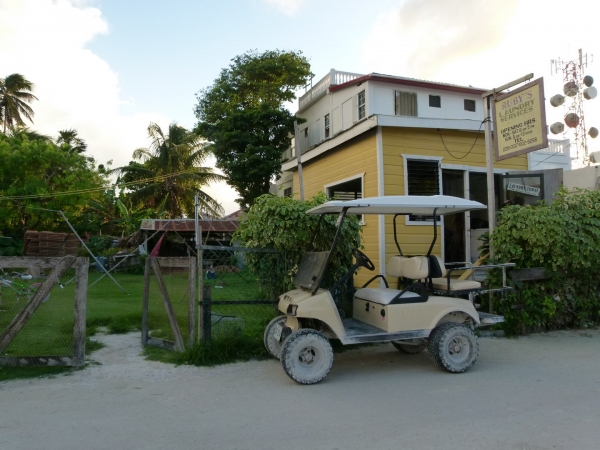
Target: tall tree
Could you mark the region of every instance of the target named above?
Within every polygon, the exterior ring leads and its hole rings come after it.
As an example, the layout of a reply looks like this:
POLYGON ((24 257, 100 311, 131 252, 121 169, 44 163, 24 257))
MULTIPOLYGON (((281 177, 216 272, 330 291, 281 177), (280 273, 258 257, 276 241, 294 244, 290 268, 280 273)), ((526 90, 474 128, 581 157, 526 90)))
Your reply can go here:
POLYGON ((21 235, 27 229, 55 231, 68 231, 67 226, 54 210, 63 210, 77 229, 85 231, 88 225, 84 215, 88 202, 100 194, 95 189, 101 190, 107 183, 107 179, 96 168, 93 158, 73 153, 66 152, 53 143, 50 139, 30 139, 21 134, 8 136, 0 134, 0 230, 9 235, 21 235))
POLYGON ((198 122, 195 129, 197 133, 212 142, 212 148, 217 160, 217 166, 227 175, 229 182, 241 196, 236 200, 244 210, 252 205, 255 198, 268 192, 271 182, 279 177, 282 153, 288 148, 295 118, 283 105, 295 99, 295 91, 306 84, 310 75, 310 65, 301 52, 288 52, 276 50, 259 53, 251 51, 234 58, 228 68, 223 69, 213 85, 199 92, 195 112, 198 122))
POLYGON ((11 128, 14 126, 26 126, 21 116, 23 116, 33 123, 32 118, 34 114, 33 109, 27 104, 38 98, 31 93, 35 85, 29 81, 21 74, 15 73, 4 78, 0 78, 0 118, 3 128, 3 133, 6 134, 7 128, 11 128))
POLYGON ((56 140, 57 145, 67 144, 70 152, 81 153, 85 152, 87 148, 87 145, 83 139, 78 136, 77 130, 73 129, 59 131, 59 135, 56 140))
POLYGON ((165 134, 157 124, 151 123, 148 128, 148 134, 151 140, 150 148, 141 148, 134 151, 133 158, 129 165, 113 169, 112 172, 119 174, 122 182, 140 183, 128 187, 128 196, 134 206, 144 205, 155 209, 158 213, 165 212, 168 218, 179 218, 194 213, 194 195, 198 193, 200 208, 219 217, 223 212, 222 206, 201 188, 213 182, 224 180, 223 176, 214 172, 212 168, 202 166, 210 154, 208 146, 196 135, 175 123, 169 126, 168 134, 165 134))

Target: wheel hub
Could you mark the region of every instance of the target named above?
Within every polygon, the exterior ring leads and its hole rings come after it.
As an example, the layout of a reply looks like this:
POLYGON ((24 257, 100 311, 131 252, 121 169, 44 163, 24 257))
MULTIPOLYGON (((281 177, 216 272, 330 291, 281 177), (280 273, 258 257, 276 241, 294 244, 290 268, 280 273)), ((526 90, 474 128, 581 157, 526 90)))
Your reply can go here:
POLYGON ((299 354, 299 360, 302 364, 309 365, 315 362, 315 357, 316 355, 314 350, 311 346, 306 348, 302 349, 299 354))

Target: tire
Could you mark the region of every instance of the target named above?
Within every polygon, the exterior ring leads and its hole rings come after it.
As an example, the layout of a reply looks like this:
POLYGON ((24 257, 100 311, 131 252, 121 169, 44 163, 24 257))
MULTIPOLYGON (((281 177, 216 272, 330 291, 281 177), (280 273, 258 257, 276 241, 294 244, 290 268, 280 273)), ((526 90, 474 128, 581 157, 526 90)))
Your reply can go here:
POLYGON ((285 322, 287 316, 283 315, 272 319, 265 329, 264 334, 263 342, 268 354, 277 359, 281 359, 281 355, 282 347, 280 342, 275 339, 274 334, 275 326, 280 323, 285 322))
POLYGON ((440 325, 433 330, 430 334, 428 348, 430 356, 439 367, 448 372, 455 373, 461 373, 466 371, 473 366, 478 356, 479 346, 477 338, 471 329, 467 325, 453 322, 448 322, 440 325))
POLYGON ((329 372, 333 363, 333 351, 331 345, 326 337, 318 331, 311 329, 302 329, 293 333, 287 338, 283 344, 281 361, 286 374, 295 381, 304 385, 319 383, 329 372))
POLYGON ((408 354, 417 354, 423 351, 427 347, 427 343, 422 339, 413 339, 416 345, 403 343, 405 341, 391 341, 392 345, 398 350, 408 354))

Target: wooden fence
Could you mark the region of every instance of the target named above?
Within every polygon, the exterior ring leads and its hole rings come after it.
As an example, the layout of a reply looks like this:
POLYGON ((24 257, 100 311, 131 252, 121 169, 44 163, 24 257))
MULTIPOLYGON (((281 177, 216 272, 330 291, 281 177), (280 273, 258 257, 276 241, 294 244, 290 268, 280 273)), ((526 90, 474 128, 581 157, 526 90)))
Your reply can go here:
POLYGON ((24 257, 6 257, 0 258, 0 269, 28 269, 33 272, 51 270, 23 307, 0 335, 0 366, 42 366, 46 365, 83 366, 85 361, 86 321, 88 268, 88 258, 69 256, 59 257, 34 258, 24 257), (74 316, 73 339, 73 353, 69 355, 2 356, 2 354, 36 312, 42 303, 48 296, 66 270, 74 268, 76 272, 75 282, 74 316))

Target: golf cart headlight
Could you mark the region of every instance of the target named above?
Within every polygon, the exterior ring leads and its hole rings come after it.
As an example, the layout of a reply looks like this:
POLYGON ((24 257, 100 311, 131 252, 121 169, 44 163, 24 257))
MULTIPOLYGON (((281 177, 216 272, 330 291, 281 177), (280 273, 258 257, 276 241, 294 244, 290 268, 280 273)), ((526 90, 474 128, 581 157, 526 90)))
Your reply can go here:
POLYGON ((295 316, 297 311, 298 305, 295 305, 291 304, 289 305, 288 305, 286 313, 287 313, 287 315, 295 316))

